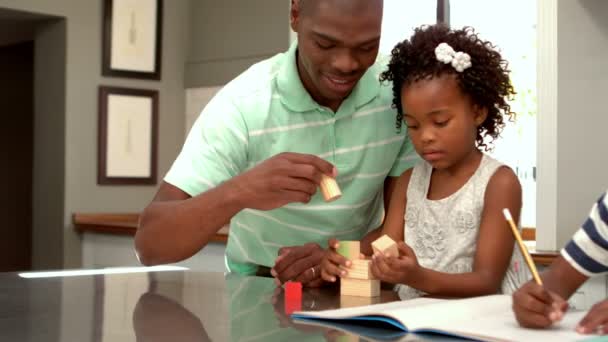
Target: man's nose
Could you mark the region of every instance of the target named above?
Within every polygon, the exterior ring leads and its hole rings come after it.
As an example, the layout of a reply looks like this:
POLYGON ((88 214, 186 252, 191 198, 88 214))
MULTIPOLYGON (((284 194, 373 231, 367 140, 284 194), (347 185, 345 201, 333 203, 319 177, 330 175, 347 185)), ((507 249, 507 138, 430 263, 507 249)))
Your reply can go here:
POLYGON ((333 67, 341 73, 347 75, 352 73, 357 70, 360 66, 359 62, 352 53, 348 50, 343 50, 338 53, 335 58, 333 63, 333 67))

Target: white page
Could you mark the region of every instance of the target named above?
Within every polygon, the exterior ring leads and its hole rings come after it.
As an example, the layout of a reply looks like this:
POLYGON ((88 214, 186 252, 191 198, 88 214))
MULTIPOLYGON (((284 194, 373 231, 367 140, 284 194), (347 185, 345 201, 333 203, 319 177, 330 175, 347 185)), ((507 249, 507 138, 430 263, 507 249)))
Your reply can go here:
POLYGON ((471 336, 493 337, 497 341, 538 341, 542 340, 561 341, 574 341, 589 338, 589 335, 580 335, 573 330, 586 312, 571 312, 566 315, 561 323, 550 329, 544 330, 537 330, 521 328, 517 323, 511 308, 511 297, 507 295, 495 295, 456 300, 443 300, 423 298, 407 301, 380 304, 362 307, 307 313, 314 317, 331 318, 346 318, 356 316, 383 313, 400 321, 411 331, 422 329, 431 329, 471 336))
POLYGON ((519 326, 511 309, 510 306, 503 313, 490 317, 483 318, 473 321, 461 321, 456 324, 449 324, 446 328, 452 331, 458 331, 469 334, 475 334, 485 336, 498 336, 501 340, 516 341, 551 341, 551 342, 584 340, 592 336, 578 334, 575 330, 576 326, 586 313, 582 311, 567 313, 560 323, 548 329, 540 330, 523 328, 519 326))

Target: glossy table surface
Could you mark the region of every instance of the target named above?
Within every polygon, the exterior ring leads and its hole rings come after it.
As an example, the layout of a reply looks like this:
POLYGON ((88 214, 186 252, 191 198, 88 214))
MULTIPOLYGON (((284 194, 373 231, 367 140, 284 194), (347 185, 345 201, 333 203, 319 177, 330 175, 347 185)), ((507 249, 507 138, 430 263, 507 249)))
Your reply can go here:
MULTIPOLYGON (((0 341, 101 341, 105 342, 138 341, 349 341, 360 340, 339 330, 295 323, 285 314, 284 289, 276 287, 271 278, 245 277, 231 274, 179 271, 149 272, 26 279, 15 273, 0 273, 0 341)), ((365 304, 369 300, 355 297, 340 297, 335 287, 319 289, 304 289, 301 310, 320 310, 365 304)), ((381 296, 374 299, 374 303, 398 300, 398 296, 393 291, 383 290, 381 296)), ((421 336, 406 336, 399 339, 418 340, 421 336)))

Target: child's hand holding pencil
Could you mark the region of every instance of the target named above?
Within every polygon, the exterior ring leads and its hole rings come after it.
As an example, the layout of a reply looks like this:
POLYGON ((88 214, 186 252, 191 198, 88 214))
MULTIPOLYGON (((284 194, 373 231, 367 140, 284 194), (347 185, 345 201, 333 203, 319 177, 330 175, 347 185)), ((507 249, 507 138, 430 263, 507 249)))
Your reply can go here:
POLYGON ((513 296, 513 310, 517 320, 521 326, 529 328, 546 328, 561 320, 568 308, 568 303, 558 295, 545 289, 534 263, 527 250, 509 210, 505 208, 502 212, 507 220, 521 252, 534 278, 534 282, 530 281, 515 292, 513 296))

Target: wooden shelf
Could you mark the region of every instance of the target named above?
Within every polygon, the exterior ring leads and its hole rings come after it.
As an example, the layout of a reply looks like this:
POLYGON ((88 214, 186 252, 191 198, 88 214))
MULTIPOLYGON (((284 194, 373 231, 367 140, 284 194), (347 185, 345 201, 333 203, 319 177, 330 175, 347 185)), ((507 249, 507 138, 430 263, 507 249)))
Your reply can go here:
MULTIPOLYGON (((76 230, 81 233, 90 232, 106 234, 125 235, 134 236, 137 229, 139 218, 139 213, 75 213, 73 216, 73 222, 76 230)), ((535 263, 540 265, 547 266, 552 263, 559 254, 559 251, 542 251, 530 250, 530 253, 535 263)), ((224 227, 215 234, 211 241, 216 242, 226 243, 228 238, 228 228, 224 227)), ((534 229, 528 228, 524 228, 523 233, 524 240, 535 240, 535 233, 534 229)))
MULTIPOLYGON (((538 265, 547 266, 551 264, 559 255, 559 251, 538 251, 534 249, 530 249, 529 251, 532 258, 534 262, 538 265)), ((522 239, 526 241, 535 241, 536 239, 535 228, 522 228, 522 239)))
MULTIPOLYGON (((139 218, 139 213, 74 213, 72 219, 72 220, 76 230, 81 233, 90 232, 106 234, 125 235, 134 236, 137 229, 139 218)), ((227 227, 224 227, 214 235, 211 241, 216 242, 226 243, 228 238, 228 231, 227 227)))

